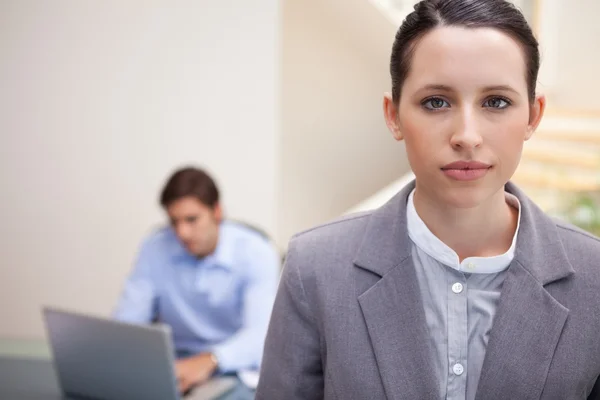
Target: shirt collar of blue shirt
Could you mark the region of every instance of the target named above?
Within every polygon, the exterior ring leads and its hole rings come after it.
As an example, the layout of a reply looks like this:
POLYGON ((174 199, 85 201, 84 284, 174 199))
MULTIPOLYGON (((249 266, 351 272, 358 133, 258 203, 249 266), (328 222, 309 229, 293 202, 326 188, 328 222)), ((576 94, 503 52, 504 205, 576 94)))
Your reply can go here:
POLYGON ((189 253, 177 238, 172 228, 169 228, 169 232, 173 239, 173 253, 175 258, 178 259, 195 260, 203 264, 220 267, 227 269, 231 269, 234 263, 234 241, 228 236, 228 224, 224 222, 219 225, 219 236, 217 246, 213 253, 201 259, 200 259, 189 253))

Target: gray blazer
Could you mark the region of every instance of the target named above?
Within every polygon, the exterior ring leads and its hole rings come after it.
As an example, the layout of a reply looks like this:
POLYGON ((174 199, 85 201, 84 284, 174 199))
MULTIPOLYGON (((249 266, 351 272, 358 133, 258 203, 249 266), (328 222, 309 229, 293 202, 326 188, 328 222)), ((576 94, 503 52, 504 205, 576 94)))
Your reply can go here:
MULTIPOLYGON (((297 235, 291 241, 269 328, 256 398, 260 400, 362 399, 425 400, 436 399, 438 387, 431 364, 433 351, 427 339, 428 332, 411 254, 411 245, 406 226, 406 203, 414 182, 378 210, 347 217, 297 235)), ((490 336, 476 398, 483 400, 551 400, 600 399, 600 240, 573 227, 550 219, 510 182, 505 188, 519 198, 522 207, 521 223, 515 257, 508 270, 494 324, 490 336)))

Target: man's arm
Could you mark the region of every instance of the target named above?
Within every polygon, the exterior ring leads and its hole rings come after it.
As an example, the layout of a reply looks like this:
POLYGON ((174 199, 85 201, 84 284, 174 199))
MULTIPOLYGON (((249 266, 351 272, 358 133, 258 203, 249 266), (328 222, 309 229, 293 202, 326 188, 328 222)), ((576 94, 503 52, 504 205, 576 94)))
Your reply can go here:
POLYGON ((156 292, 155 288, 156 282, 155 269, 154 265, 156 261, 154 254, 156 250, 153 245, 152 241, 146 241, 143 245, 138 255, 136 263, 126 282, 118 304, 113 314, 114 318, 121 321, 133 323, 151 323, 155 315, 156 299, 156 292))
POLYGON ((322 364, 320 352, 320 338, 315 319, 308 302, 299 268, 302 262, 301 256, 297 253, 292 241, 286 260, 273 311, 267 335, 262 366, 255 400, 285 399, 290 400, 300 400, 323 399, 324 385, 322 364))
POLYGON ((231 372, 243 369, 251 369, 260 367, 265 337, 271 313, 280 273, 280 265, 279 256, 275 248, 269 242, 263 242, 248 249, 245 266, 247 273, 247 280, 243 295, 243 327, 230 338, 224 342, 214 347, 212 351, 218 362, 218 367, 221 372, 231 372))

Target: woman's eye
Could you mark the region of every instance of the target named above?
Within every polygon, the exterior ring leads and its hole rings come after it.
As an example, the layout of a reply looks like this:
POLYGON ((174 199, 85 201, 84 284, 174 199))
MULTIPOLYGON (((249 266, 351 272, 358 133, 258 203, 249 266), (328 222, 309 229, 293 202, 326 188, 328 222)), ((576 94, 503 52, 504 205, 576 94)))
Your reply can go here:
POLYGON ((423 102, 422 105, 426 108, 430 110, 435 110, 450 106, 448 102, 440 98, 430 98, 423 102))
POLYGON ((511 104, 506 100, 505 99, 498 97, 494 97, 496 98, 491 98, 485 101, 483 105, 485 107, 497 109, 503 109, 509 106, 511 104))

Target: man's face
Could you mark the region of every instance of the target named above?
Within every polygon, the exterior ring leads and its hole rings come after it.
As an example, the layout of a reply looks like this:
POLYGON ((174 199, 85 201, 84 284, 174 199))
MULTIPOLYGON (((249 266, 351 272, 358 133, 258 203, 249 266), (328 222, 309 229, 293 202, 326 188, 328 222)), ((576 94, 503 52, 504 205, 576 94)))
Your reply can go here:
POLYGON ((188 252, 195 256, 201 257, 209 255, 215 250, 218 241, 219 227, 222 217, 221 209, 218 204, 211 208, 192 196, 187 196, 169 203, 166 209, 171 224, 178 238, 188 252))

